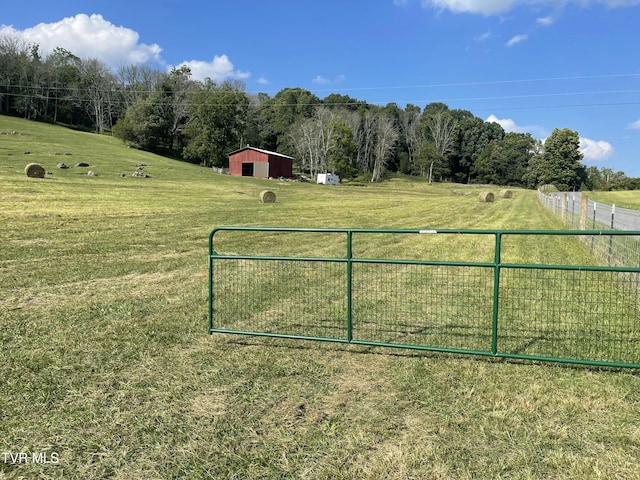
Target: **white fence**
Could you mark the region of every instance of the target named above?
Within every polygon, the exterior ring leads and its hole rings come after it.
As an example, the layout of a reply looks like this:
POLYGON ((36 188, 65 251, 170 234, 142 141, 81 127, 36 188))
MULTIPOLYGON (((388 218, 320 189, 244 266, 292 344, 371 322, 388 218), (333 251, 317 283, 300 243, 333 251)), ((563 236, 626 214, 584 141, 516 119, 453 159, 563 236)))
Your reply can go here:
MULTIPOLYGON (((591 230, 623 230, 640 231, 640 211, 622 208, 611 205, 596 202, 582 196, 581 192, 551 192, 546 194, 540 189, 537 194, 541 202, 563 220, 570 229, 591 230)), ((598 256, 609 264, 615 264, 636 267, 640 267, 640 237, 619 237, 603 235, 589 239, 590 247, 598 256)))

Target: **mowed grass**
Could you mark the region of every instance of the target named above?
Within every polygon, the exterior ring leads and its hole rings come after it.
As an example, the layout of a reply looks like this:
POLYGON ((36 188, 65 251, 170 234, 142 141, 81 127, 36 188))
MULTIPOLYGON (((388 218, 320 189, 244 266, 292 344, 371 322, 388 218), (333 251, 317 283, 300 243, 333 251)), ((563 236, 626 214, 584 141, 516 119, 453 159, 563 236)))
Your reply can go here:
MULTIPOLYGON (((210 229, 222 225, 396 228, 563 228, 538 202, 535 193, 516 189, 513 199, 484 204, 477 201, 478 189, 455 185, 427 185, 422 181, 397 179, 377 185, 332 187, 215 175, 208 170, 129 149, 116 140, 0 116, 0 132, 17 134, 0 136, 0 406, 0 451, 10 453, 58 453, 58 464, 16 463, 0 458, 0 478, 145 479, 184 478, 204 479, 295 478, 345 479, 556 478, 640 478, 640 382, 636 372, 481 359, 473 357, 225 335, 207 335, 207 245, 210 229), (44 179, 28 179, 22 171, 29 162, 38 162, 54 174, 44 179), (257 194, 267 188, 277 193, 276 204, 260 204, 257 194), (141 162, 152 179, 130 176, 141 162), (96 178, 74 164, 87 161, 96 178), (59 160, 71 166, 67 171, 55 168, 59 160)), ((231 252, 313 252, 318 255, 336 253, 341 247, 330 239, 304 236, 294 243, 280 237, 230 236, 220 238, 220 249, 231 252)), ((432 251, 452 259, 469 255, 468 241, 435 236, 429 245, 382 236, 360 241, 360 251, 376 255, 416 257, 432 251)), ((556 239, 509 244, 507 261, 592 262, 588 251, 578 242, 556 239)), ((479 256, 492 255, 491 245, 478 238, 472 246, 479 256)))
POLYGON ((585 192, 584 195, 597 202, 604 203, 615 206, 635 210, 640 210, 640 190, 632 190, 630 191, 593 192, 585 192))

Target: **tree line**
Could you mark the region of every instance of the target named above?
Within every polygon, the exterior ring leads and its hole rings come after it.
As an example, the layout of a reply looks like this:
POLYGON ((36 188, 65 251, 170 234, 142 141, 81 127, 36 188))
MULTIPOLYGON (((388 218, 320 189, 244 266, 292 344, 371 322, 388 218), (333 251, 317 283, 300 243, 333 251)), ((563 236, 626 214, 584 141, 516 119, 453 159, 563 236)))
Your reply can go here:
POLYGON ((273 96, 263 93, 249 94, 241 82, 196 81, 187 67, 175 68, 168 72, 145 65, 124 65, 112 69, 96 59, 82 59, 65 49, 57 48, 47 55, 41 54, 38 44, 30 44, 13 37, 0 37, 0 113, 111 134, 139 148, 206 166, 226 167, 230 152, 249 145, 294 156, 298 170, 312 176, 328 172, 337 173, 341 178, 377 181, 389 171, 424 177, 429 180, 533 187, 554 183, 560 190, 640 188, 640 181, 610 169, 586 168, 581 162, 578 133, 567 128, 555 129, 544 144, 527 133, 506 132, 499 124, 482 120, 467 110, 449 108, 445 103, 433 102, 422 108, 408 103, 403 109, 394 103, 381 106, 335 93, 322 98, 303 88, 284 88, 273 96))

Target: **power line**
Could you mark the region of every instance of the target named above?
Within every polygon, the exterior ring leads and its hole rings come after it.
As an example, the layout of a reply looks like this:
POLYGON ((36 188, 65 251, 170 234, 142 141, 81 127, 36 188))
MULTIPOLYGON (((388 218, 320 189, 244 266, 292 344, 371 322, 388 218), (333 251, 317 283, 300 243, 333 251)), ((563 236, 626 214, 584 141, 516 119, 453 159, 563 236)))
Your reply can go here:
POLYGON ((490 111, 495 112, 507 108, 510 110, 522 110, 547 109, 570 108, 599 107, 640 105, 640 101, 636 102, 621 102, 599 103, 569 104, 561 105, 557 104, 553 105, 541 105, 519 106, 497 107, 478 108, 474 108, 474 111, 490 111))
MULTIPOLYGON (((360 87, 342 88, 341 91, 359 91, 382 90, 416 89, 425 88, 445 88, 458 87, 479 86, 502 85, 509 84, 542 82, 557 81, 580 80, 602 79, 623 78, 640 77, 640 73, 626 73, 622 74, 612 74, 590 75, 530 78, 521 79, 501 80, 480 81, 472 82, 456 82, 444 83, 422 84, 398 86, 388 86, 360 87)), ((316 91, 330 91, 333 89, 327 88, 325 89, 313 89, 316 91)))
MULTIPOLYGON (((486 81, 464 82, 435 83, 429 84, 401 85, 362 87, 337 88, 339 91, 364 91, 387 90, 426 89, 427 88, 446 88, 459 87, 482 86, 500 85, 557 81, 603 79, 626 78, 640 77, 640 73, 623 73, 621 74, 581 75, 573 76, 545 77, 504 80, 492 80, 486 81)), ((3 87, 8 88, 12 87, 40 89, 44 86, 4 84, 3 87)), ((49 90, 66 90, 70 87, 49 86, 44 87, 49 90)), ((335 92, 336 88, 331 88, 314 89, 314 91, 319 91, 335 92)), ((118 92, 120 90, 113 88, 101 90, 104 91, 118 92)), ((120 88, 126 88, 130 86, 119 83, 120 88)), ((279 90, 271 90, 277 93, 289 87, 285 87, 279 90)), ((75 90, 89 90, 86 87, 75 90)), ((147 85, 153 88, 155 85, 147 85)), ((196 79, 192 82, 198 82, 196 79)))
POLYGON ((537 98, 568 96, 589 95, 604 95, 617 94, 640 93, 640 89, 636 89, 632 90, 619 90, 597 91, 583 91, 585 92, 578 91, 566 92, 550 93, 534 94, 512 95, 498 96, 476 97, 445 99, 442 101, 446 102, 477 101, 510 99, 537 98))
MULTIPOLYGON (((610 95, 640 93, 640 89, 628 90, 588 91, 561 92, 540 94, 509 95, 497 96, 450 98, 440 98, 386 102, 371 102, 367 101, 339 102, 285 103, 278 103, 271 106, 335 106, 354 106, 371 105, 382 106, 389 103, 402 104, 420 104, 483 101, 524 99, 531 98, 542 98, 587 95, 610 95)), ((557 108, 598 106, 625 105, 638 105, 640 101, 629 101, 625 102, 589 103, 566 104, 520 106, 509 106, 508 109, 521 109, 557 108)), ((61 97, 36 94, 5 92, 0 92, 0 97, 21 98, 31 98, 43 100, 72 101, 77 101, 78 97, 61 97)), ((116 105, 128 105, 132 102, 112 98, 107 102, 116 105)), ((112 89, 99 91, 99 93, 117 95, 122 92, 112 89)), ((155 101, 154 105, 168 106, 176 104, 169 101, 155 101)), ((238 105, 238 103, 215 103, 211 105, 224 106, 231 106, 238 105)), ((184 101, 178 103, 183 106, 193 105, 197 103, 184 101)), ((147 95, 140 95, 138 99, 149 99, 147 95)), ((86 90, 76 90, 75 93, 86 93, 86 90)), ((39 87, 27 87, 22 88, 35 90, 39 87)))

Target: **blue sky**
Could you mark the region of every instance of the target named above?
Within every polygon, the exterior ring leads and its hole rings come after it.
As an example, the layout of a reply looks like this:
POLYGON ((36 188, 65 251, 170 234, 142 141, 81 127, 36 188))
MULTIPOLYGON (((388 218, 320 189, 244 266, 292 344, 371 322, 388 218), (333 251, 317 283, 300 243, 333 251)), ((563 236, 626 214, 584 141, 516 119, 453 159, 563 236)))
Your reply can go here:
POLYGON ((640 178, 640 0, 214 0, 98 1, 78 0, 30 0, 5 4, 0 12, 0 35, 14 35, 39 44, 45 52, 59 45, 82 57, 95 57, 114 67, 122 64, 149 63, 164 70, 187 63, 196 78, 244 80, 248 93, 265 92, 272 96, 285 87, 308 88, 321 98, 331 93, 340 93, 375 104, 397 103, 401 108, 408 102, 422 107, 431 102, 444 102, 452 108, 466 109, 484 120, 498 121, 507 131, 529 132, 542 140, 558 127, 579 131, 585 166, 607 167, 640 178))

